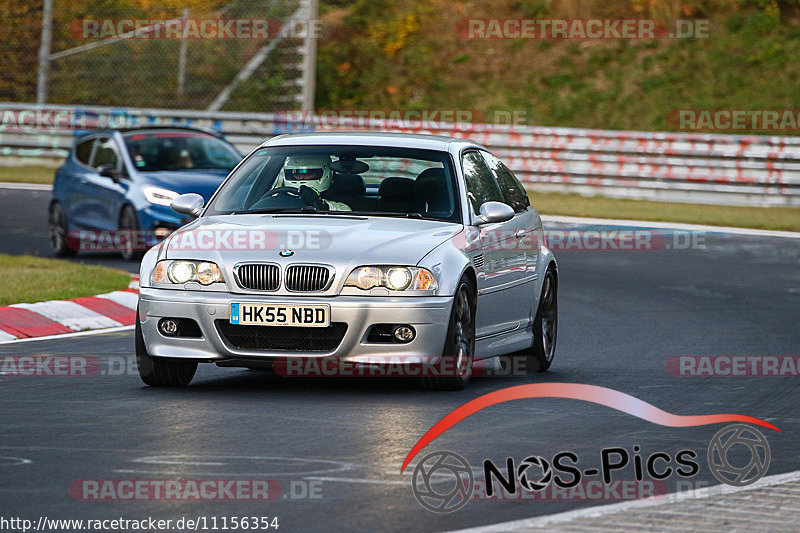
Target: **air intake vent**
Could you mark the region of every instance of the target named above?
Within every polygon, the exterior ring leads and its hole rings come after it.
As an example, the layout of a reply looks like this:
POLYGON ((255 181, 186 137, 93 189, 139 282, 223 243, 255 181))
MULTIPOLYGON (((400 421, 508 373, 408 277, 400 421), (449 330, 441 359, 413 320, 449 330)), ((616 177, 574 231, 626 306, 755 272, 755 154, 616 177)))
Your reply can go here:
POLYGON ((306 292, 315 291, 322 291, 327 287, 330 277, 330 271, 328 267, 317 265, 291 265, 287 270, 285 284, 287 290, 294 291, 306 292))
POLYGON ((218 331, 225 342, 238 350, 259 351, 316 352, 330 352, 335 350, 341 343, 347 330, 347 323, 334 322, 328 327, 296 327, 276 326, 242 325, 231 324, 226 320, 216 320, 215 324, 218 331))
POLYGON ((255 290, 268 291, 273 291, 278 289, 280 279, 279 266, 271 264, 252 263, 239 265, 237 269, 237 276, 240 284, 243 288, 255 290))
POLYGON ((478 254, 473 258, 473 262, 476 267, 480 269, 484 268, 484 255, 482 254, 478 254))

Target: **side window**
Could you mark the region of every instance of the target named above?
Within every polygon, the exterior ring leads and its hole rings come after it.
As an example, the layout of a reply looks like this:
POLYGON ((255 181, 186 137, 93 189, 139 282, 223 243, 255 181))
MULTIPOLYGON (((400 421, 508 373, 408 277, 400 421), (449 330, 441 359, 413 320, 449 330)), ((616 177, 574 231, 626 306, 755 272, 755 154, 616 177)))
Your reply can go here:
POLYGON ((462 166, 469 198, 475 213, 479 213, 480 207, 483 203, 490 201, 497 201, 502 202, 503 198, 489 168, 484 160, 477 151, 472 151, 462 155, 462 166))
POLYGON ((524 211, 530 204, 530 200, 524 187, 509 169, 496 157, 490 153, 484 152, 487 162, 495 175, 499 184, 506 204, 512 207, 517 212, 524 211))
POLYGON ((84 140, 77 143, 75 147, 75 157, 81 164, 89 165, 92 149, 93 144, 95 139, 91 137, 90 139, 84 140))
POLYGON ((99 138, 97 147, 94 155, 93 162, 91 166, 96 169, 107 164, 117 169, 118 157, 114 141, 110 138, 99 138))

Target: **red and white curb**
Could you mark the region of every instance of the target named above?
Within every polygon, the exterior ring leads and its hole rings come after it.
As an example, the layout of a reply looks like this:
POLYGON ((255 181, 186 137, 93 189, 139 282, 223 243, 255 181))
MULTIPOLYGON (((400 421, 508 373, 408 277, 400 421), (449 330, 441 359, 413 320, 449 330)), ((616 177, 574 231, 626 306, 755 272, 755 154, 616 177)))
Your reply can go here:
POLYGON ((28 304, 17 304, 0 307, 0 342, 72 333, 90 330, 112 328, 133 325, 135 321, 139 282, 138 276, 132 276, 132 280, 127 289, 89 297, 82 297, 69 300, 57 300, 28 304))

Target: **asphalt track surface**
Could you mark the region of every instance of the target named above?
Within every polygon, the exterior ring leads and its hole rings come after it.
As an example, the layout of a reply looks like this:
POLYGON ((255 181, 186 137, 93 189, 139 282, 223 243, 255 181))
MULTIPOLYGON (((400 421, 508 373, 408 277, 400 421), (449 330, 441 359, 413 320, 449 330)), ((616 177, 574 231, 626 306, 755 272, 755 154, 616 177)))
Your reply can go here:
MULTIPOLYGON (((793 239, 706 233, 699 248, 650 251, 560 251, 559 335, 556 359, 550 372, 531 376, 481 377, 461 392, 423 392, 401 378, 347 379, 283 378, 266 373, 203 365, 187 390, 161 390, 144 387, 135 373, 123 371, 120 362, 132 359, 132 331, 0 345, 0 355, 43 354, 91 355, 99 359, 104 370, 91 377, 40 377, 0 376, 0 508, 3 516, 65 518, 155 518, 257 516, 278 517, 281 531, 443 531, 566 511, 609 502, 574 499, 555 501, 471 501, 453 514, 437 514, 423 509, 412 496, 410 468, 401 476, 400 464, 420 437, 443 416, 468 400, 512 385, 555 382, 592 384, 622 391, 672 413, 684 415, 735 413, 763 418, 784 431, 761 430, 771 445, 770 475, 800 470, 797 446, 800 429, 798 377, 678 377, 667 373, 666 360, 677 355, 800 355, 800 242, 793 239), (275 479, 281 483, 282 497, 270 502, 78 501, 67 491, 74 481, 88 479, 275 479), (322 492, 318 499, 301 498, 304 486, 322 492)), ((643 454, 696 450, 700 471, 692 481, 716 485, 705 458, 710 439, 723 425, 677 428, 664 427, 603 406, 575 400, 546 398, 519 400, 490 407, 461 422, 425 448, 419 458, 434 450, 450 450, 465 456, 480 478, 482 461, 540 455, 548 458, 565 449, 577 453, 582 468, 599 466, 602 448, 640 446, 643 454)), ((1 252, 48 254, 42 228, 48 192, 0 191, 1 252)), ((118 260, 106 257, 81 257, 82 261, 113 265, 118 260)), ((632 466, 615 473, 615 479, 633 479, 632 466)), ((675 477, 666 480, 671 491, 677 490, 675 477)))
MULTIPOLYGON (((51 195, 51 191, 7 189, 0 188, 0 253, 17 255, 28 254, 52 258, 48 237, 48 216, 47 209, 51 195)), ((68 260, 83 263, 97 264, 138 273, 138 264, 124 261, 116 253, 84 253, 68 260)))

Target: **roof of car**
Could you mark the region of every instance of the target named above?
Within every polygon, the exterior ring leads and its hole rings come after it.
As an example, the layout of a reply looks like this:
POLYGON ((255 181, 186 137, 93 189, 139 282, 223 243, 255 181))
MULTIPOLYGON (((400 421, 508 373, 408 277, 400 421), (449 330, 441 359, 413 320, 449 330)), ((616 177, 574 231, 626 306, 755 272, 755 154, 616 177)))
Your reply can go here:
POLYGON ((173 130, 192 131, 209 134, 220 138, 223 136, 219 131, 191 126, 162 124, 146 124, 143 125, 115 128, 104 128, 90 131, 86 134, 108 133, 116 131, 124 134, 142 131, 162 130, 173 130))
POLYGON ((477 142, 467 139, 435 135, 385 132, 340 132, 324 132, 285 134, 273 137, 260 146, 319 145, 358 145, 399 147, 436 150, 446 150, 448 144, 456 142, 475 145, 477 147, 482 147, 477 142))

